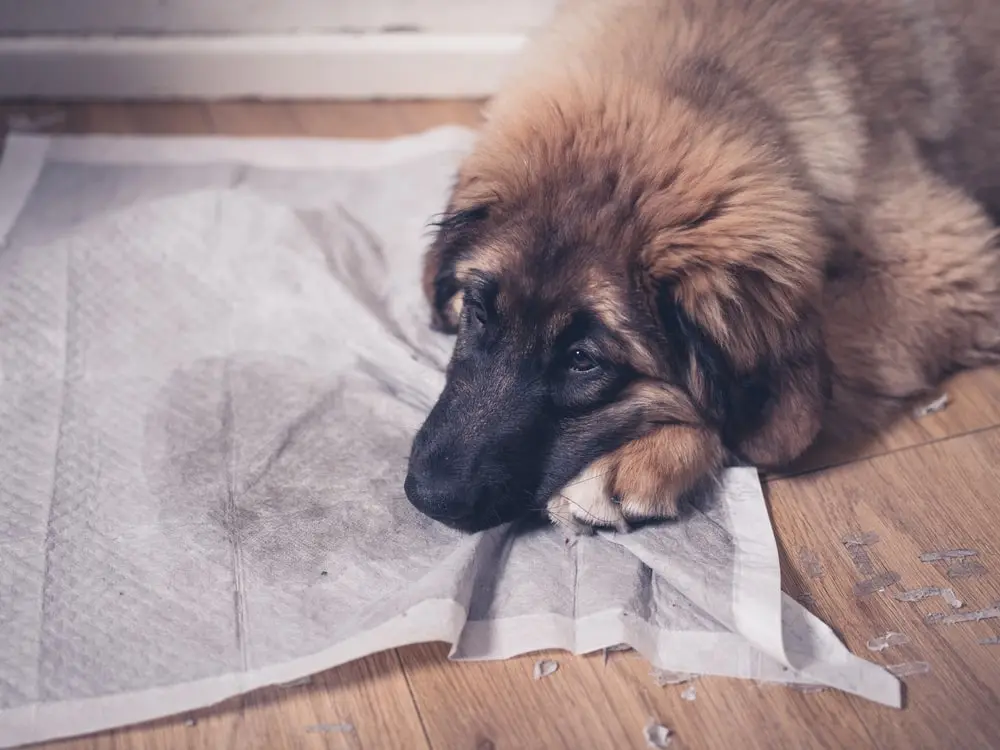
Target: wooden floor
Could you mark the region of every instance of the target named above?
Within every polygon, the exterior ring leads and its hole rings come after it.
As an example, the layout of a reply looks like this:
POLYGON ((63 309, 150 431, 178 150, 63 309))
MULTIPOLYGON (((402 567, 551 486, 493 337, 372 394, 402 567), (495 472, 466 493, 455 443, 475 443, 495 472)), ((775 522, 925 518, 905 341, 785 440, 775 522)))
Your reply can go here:
MULTIPOLYGON (((950 586, 969 613, 1000 605, 1000 374, 992 371, 963 375, 945 387, 951 401, 943 411, 918 419, 908 418, 872 441, 825 450, 799 475, 769 478, 766 488, 783 558, 785 587, 840 633, 853 652, 918 673, 905 678, 907 707, 899 712, 830 691, 805 693, 791 688, 716 678, 697 679, 695 701, 682 698, 683 686, 657 687, 645 662, 632 652, 579 658, 558 652, 559 671, 543 680, 531 679, 537 654, 500 663, 452 664, 443 645, 415 646, 377 655, 320 675, 304 686, 263 690, 195 715, 48 746, 62 750, 173 748, 352 748, 499 750, 503 748, 645 748, 644 727, 652 720, 672 729, 671 748, 851 748, 1000 748, 1000 617, 953 624, 926 622, 926 615, 952 610, 939 595, 913 602, 896 600, 905 590, 950 586), (862 582, 880 574, 897 574, 899 581, 884 592, 863 596, 862 582), (909 642, 873 653, 865 644, 888 631, 904 634, 909 642), (976 556, 922 563, 921 553, 955 549, 975 550, 976 556), (868 532, 868 546, 844 545, 844 537, 868 532)), ((448 122, 476 124, 477 103, 291 104, 220 103, 216 104, 33 106, 0 108, 14 127, 77 132, 390 137, 448 122)))

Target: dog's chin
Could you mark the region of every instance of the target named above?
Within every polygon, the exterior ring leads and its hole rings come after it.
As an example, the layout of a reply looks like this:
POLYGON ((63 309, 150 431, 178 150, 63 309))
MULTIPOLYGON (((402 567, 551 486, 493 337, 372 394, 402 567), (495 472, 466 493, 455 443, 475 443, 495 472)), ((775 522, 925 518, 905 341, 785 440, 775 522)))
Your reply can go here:
POLYGON ((488 531, 519 520, 524 514, 492 512, 477 513, 457 518, 439 518, 433 519, 453 530, 471 534, 488 531))

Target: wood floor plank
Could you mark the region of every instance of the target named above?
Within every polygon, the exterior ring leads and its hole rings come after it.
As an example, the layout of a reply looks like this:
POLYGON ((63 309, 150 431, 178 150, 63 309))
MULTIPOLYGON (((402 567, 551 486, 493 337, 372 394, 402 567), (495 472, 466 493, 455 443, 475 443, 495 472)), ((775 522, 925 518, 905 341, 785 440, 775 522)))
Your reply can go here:
POLYGON ((618 702, 625 702, 639 690, 661 716, 667 717, 681 747, 713 750, 795 748, 849 748, 860 750, 875 747, 874 743, 848 697, 838 692, 806 693, 788 686, 717 677, 701 677, 686 685, 656 686, 651 679, 649 664, 637 654, 631 652, 609 658, 615 672, 623 673, 623 680, 614 689, 618 702), (684 690, 690 685, 694 686, 693 700, 686 699, 684 690))
POLYGON ((303 132, 315 137, 374 138, 387 138, 406 134, 406 128, 399 111, 396 107, 381 107, 366 103, 338 102, 296 102, 291 105, 291 111, 303 132))
POLYGON ((240 750, 274 750, 278 748, 293 750, 429 750, 422 726, 405 677, 394 652, 384 652, 315 676, 306 685, 268 688, 189 715, 83 738, 34 746, 40 750, 202 750, 229 748, 240 750))
POLYGON ((234 101, 207 103, 208 116, 216 133, 229 136, 258 137, 291 137, 303 135, 302 127, 293 112, 293 104, 280 102, 234 101))
POLYGON ((617 706, 605 682, 597 678, 587 659, 574 659, 560 653, 546 653, 487 663, 447 663, 447 648, 437 644, 400 648, 401 659, 406 669, 432 748, 522 748, 526 750, 549 748, 644 748, 642 706, 635 696, 617 706), (537 680, 533 676, 534 663, 541 658, 556 660, 560 666, 555 673, 537 680))
POLYGON ((395 102, 390 105, 369 103, 333 102, 298 102, 291 104, 291 111, 306 134, 319 137, 384 138, 419 132, 445 124, 473 126, 479 121, 481 106, 480 102, 395 102))
POLYGON ((651 676, 649 664, 635 652, 609 653, 607 663, 600 654, 577 657, 557 651, 528 655, 499 663, 445 664, 446 649, 439 646, 417 646, 400 650, 431 744, 436 748, 616 748, 647 748, 644 729, 653 723, 668 727, 672 734, 671 748, 744 749, 771 750, 776 747, 865 748, 874 746, 865 727, 845 696, 832 693, 805 695, 788 687, 717 678, 702 678, 685 685, 658 686, 651 676), (559 662, 559 671, 540 680, 533 679, 533 665, 541 658, 559 662), (685 690, 694 686, 694 700, 685 699, 685 690))
POLYGON ((138 123, 133 116, 136 111, 135 105, 114 103, 101 103, 99 104, 77 104, 68 109, 69 118, 67 126, 67 131, 75 133, 128 134, 142 133, 138 123))
POLYGON ((974 612, 1000 605, 1000 539, 997 522, 1000 506, 1000 430, 994 429, 905 450, 806 477, 771 482, 768 486, 769 503, 783 553, 786 592, 816 602, 809 607, 838 631, 852 650, 885 665, 927 663, 928 673, 906 677, 907 709, 896 713, 862 701, 851 701, 879 747, 997 747, 1000 737, 1000 649, 979 642, 1000 632, 1000 618, 954 624, 932 623, 926 618, 974 612), (965 606, 954 610, 941 595, 919 601, 900 601, 896 598, 925 587, 951 588, 965 606), (870 653, 868 641, 889 632, 901 633, 909 642, 870 653), (976 551, 974 556, 937 562, 922 562, 919 555, 957 549, 976 551), (898 574, 898 582, 879 592, 863 595, 865 582, 883 574, 898 574), (844 544, 846 536, 873 533, 878 540, 866 545, 844 544))
POLYGON ((69 115, 68 108, 57 103, 46 104, 47 103, 12 103, 0 104, 0 136, 9 131, 54 133, 63 132, 67 129, 69 122, 69 115))
POLYGON ((418 132, 445 124, 454 124, 469 127, 476 127, 481 123, 484 102, 478 101, 442 101, 438 102, 399 102, 398 107, 399 117, 406 127, 408 132, 418 132))
POLYGON ((129 109, 130 115, 137 131, 142 134, 155 135, 205 135, 215 133, 217 129, 206 104, 195 102, 183 103, 144 103, 131 105, 129 109))

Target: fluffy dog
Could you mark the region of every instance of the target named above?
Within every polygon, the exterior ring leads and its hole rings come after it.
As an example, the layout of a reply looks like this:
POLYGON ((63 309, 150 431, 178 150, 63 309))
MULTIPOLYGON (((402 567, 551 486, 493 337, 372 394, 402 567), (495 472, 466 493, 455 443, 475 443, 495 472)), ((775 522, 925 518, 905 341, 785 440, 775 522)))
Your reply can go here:
POLYGON ((577 530, 675 516, 683 493, 731 461, 781 468, 804 453, 824 427, 884 421, 908 399, 924 394, 952 371, 996 362, 1000 353, 1000 259, 995 221, 1000 204, 1000 4, 984 0, 578 0, 564 3, 493 102, 476 146, 460 167, 450 203, 425 260, 424 286, 438 329, 458 334, 445 389, 414 442, 405 489, 414 506, 457 528, 480 529, 533 511, 577 530))

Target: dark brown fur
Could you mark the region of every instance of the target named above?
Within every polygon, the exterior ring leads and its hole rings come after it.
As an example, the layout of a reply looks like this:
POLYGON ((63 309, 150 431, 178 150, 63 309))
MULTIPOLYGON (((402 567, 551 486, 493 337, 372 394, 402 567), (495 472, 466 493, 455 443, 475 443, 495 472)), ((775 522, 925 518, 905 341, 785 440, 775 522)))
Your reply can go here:
POLYGON ((994 222, 1000 177, 1000 5, 976 0, 578 0, 565 4, 494 102, 476 148, 462 164, 446 220, 426 258, 424 282, 438 328, 460 330, 464 286, 482 276, 497 284, 497 316, 522 332, 524 357, 540 357, 576 309, 587 309, 616 336, 606 353, 631 378, 610 404, 598 404, 602 425, 620 418, 623 430, 578 475, 601 478, 569 493, 554 486, 547 511, 558 521, 600 525, 673 516, 682 493, 733 457, 767 468, 784 466, 804 453, 821 431, 884 421, 908 399, 925 393, 952 371, 996 362, 1000 353, 1000 259, 994 222))

